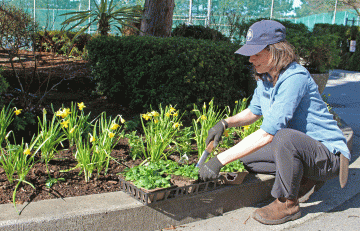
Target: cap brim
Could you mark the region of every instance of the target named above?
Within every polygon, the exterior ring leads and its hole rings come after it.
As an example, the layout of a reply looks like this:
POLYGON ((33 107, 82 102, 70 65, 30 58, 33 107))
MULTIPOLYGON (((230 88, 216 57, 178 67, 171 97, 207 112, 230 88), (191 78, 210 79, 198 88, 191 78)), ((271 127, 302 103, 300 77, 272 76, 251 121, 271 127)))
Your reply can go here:
POLYGON ((236 54, 240 54, 246 56, 251 56, 256 54, 263 50, 267 45, 247 45, 245 44, 239 49, 234 53, 236 54))

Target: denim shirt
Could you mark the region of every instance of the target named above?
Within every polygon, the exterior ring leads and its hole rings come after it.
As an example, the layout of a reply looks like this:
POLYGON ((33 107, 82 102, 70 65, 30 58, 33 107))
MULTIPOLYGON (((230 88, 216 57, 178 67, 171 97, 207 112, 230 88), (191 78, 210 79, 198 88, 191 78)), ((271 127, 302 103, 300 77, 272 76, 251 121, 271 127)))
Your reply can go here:
POLYGON ((273 135, 282 128, 291 128, 303 132, 312 138, 321 142, 334 154, 341 153, 350 160, 351 155, 346 143, 347 142, 342 132, 333 118, 333 115, 328 111, 327 106, 323 100, 318 90, 318 87, 306 69, 294 61, 280 74, 275 86, 266 79, 257 81, 257 87, 250 103, 249 108, 254 115, 263 115, 263 121, 261 128, 266 132, 273 135))

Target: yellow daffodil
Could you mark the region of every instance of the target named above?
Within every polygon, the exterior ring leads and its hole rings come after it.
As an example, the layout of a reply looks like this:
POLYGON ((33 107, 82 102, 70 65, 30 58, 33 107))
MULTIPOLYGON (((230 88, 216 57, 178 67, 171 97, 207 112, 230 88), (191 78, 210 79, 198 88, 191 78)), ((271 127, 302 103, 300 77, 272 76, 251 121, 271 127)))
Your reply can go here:
POLYGON ((159 115, 159 113, 155 111, 152 111, 151 114, 153 117, 158 117, 159 115))
POLYGON ((58 116, 62 116, 62 110, 58 109, 60 110, 56 112, 55 115, 58 116))
POLYGON ((15 115, 17 115, 21 114, 22 109, 18 109, 14 108, 17 110, 14 111, 15 115))
POLYGON ((69 108, 64 108, 63 110, 59 109, 60 110, 56 112, 56 116, 61 116, 63 118, 67 117, 70 113, 71 113, 69 108))
POLYGON ((124 123, 126 122, 125 119, 121 118, 121 123, 125 124, 124 123))
POLYGON ((152 117, 147 114, 143 114, 142 117, 143 118, 146 120, 148 120, 152 117))
POLYGON ((64 111, 65 117, 71 113, 70 110, 70 108, 65 108, 64 111))
POLYGON ((81 103, 79 103, 77 104, 79 108, 79 110, 83 111, 81 110, 84 110, 82 109, 86 107, 82 101, 81 103))
POLYGON ((169 111, 172 112, 176 111, 177 110, 173 107, 170 107, 169 111))
POLYGON ((26 148, 23 153, 26 155, 30 155, 31 153, 29 148, 26 148))
POLYGON ((175 118, 176 117, 178 116, 178 111, 172 114, 175 118))
POLYGON ((245 98, 243 98, 242 102, 246 102, 248 100, 245 98))
POLYGON ((116 130, 119 126, 120 128, 120 125, 115 123, 113 123, 110 127, 111 130, 116 130))
POLYGON ((90 141, 91 143, 96 141, 95 137, 93 137, 90 133, 90 141))
POLYGON ((170 117, 170 113, 168 112, 164 115, 166 115, 166 117, 170 117))
POLYGON ((155 119, 154 122, 156 124, 160 121, 157 119, 155 119))
POLYGON ((110 132, 109 135, 110 138, 112 138, 116 135, 114 133, 110 132))
POLYGON ((247 125, 243 126, 244 130, 248 130, 250 127, 250 125, 247 125))
POLYGON ((238 101, 235 101, 235 104, 238 104, 238 101))
POLYGON ((75 131, 75 128, 70 128, 72 129, 68 132, 71 134, 75 131))
POLYGON ((173 128, 177 128, 181 125, 177 122, 175 124, 174 122, 173 128))
POLYGON ((68 125, 70 121, 68 120, 66 120, 60 123, 64 126, 62 127, 68 128, 68 125))
POLYGON ((206 109, 206 105, 204 101, 204 103, 203 108, 206 109))
POLYGON ((203 115, 199 118, 201 118, 201 120, 206 120, 207 119, 205 115, 203 115))

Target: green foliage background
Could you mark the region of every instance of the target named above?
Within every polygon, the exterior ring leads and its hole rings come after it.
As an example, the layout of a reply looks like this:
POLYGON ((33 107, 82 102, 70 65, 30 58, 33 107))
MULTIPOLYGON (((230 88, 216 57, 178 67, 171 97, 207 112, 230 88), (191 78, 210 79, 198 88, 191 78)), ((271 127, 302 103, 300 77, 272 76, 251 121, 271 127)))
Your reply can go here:
POLYGON ((170 38, 142 37, 129 36, 131 37, 97 37, 91 40, 87 46, 89 59, 94 79, 98 84, 98 90, 108 97, 134 109, 148 109, 152 105, 165 105, 172 104, 184 109, 191 109, 193 104, 201 104, 214 98, 216 105, 225 106, 249 93, 247 87, 249 76, 249 72, 244 64, 248 58, 233 54, 238 49, 238 45, 226 42, 218 42, 178 37, 170 38))

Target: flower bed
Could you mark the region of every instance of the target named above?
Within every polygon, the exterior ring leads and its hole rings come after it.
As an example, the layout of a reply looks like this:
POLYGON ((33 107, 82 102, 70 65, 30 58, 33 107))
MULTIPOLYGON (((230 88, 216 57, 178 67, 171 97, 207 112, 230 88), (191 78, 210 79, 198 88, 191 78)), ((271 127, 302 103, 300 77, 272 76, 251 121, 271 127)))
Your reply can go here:
MULTIPOLYGON (((189 186, 176 183, 170 176, 178 176, 187 177, 189 182, 197 180, 198 170, 195 165, 199 157, 199 153, 203 152, 208 129, 212 127, 217 121, 229 115, 230 109, 220 111, 211 101, 200 109, 195 106, 193 112, 196 117, 192 122, 193 126, 187 127, 182 126, 180 111, 171 105, 164 107, 160 105, 159 109, 140 115, 143 131, 139 132, 124 130, 124 126, 128 125, 121 115, 107 117, 105 111, 90 121, 90 114, 84 114, 85 103, 72 103, 70 107, 62 107, 55 111, 49 112, 43 109, 43 115, 38 118, 38 131, 29 143, 17 143, 12 131, 6 130, 14 118, 21 114, 21 109, 6 107, 2 108, 0 138, 3 145, 0 158, 0 186, 5 194, 0 195, 1 204, 12 202, 16 209, 16 203, 41 199, 40 194, 52 194, 46 198, 73 196, 73 193, 82 195, 110 191, 117 191, 122 188, 118 183, 118 177, 120 173, 147 166, 147 167, 161 163, 166 160, 161 168, 167 167, 167 172, 158 173, 158 178, 154 181, 161 184, 149 187, 148 182, 141 184, 133 179, 128 179, 134 186, 148 190, 160 187, 169 190, 173 187, 179 188, 189 186)), ((236 140, 240 140, 240 134, 248 132, 249 127, 230 130, 224 134, 222 145, 213 154, 222 151, 233 145, 236 140)), ((237 113, 246 103, 246 99, 241 102, 242 107, 235 108, 231 113, 237 113)), ((146 179, 141 176, 137 176, 138 179, 146 179)), ((168 194, 171 198, 173 193, 168 194)))

